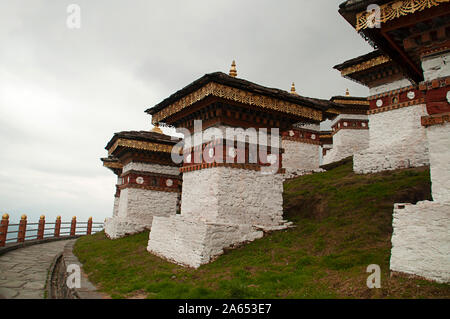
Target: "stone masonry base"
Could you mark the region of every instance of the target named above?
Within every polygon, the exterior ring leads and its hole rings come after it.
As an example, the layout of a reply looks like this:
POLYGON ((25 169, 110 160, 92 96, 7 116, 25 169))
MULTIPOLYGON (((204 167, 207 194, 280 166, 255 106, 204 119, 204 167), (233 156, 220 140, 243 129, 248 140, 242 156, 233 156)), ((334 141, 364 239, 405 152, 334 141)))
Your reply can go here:
POLYGON ((138 233, 151 228, 151 223, 149 224, 139 223, 131 221, 127 218, 120 217, 116 216, 111 218, 106 218, 104 225, 104 228, 106 236, 111 239, 115 239, 123 237, 129 235, 138 233))
POLYGON ((147 249, 150 252, 172 262, 185 266, 196 268, 213 260, 217 256, 222 254, 225 248, 231 247, 235 245, 251 241, 263 237, 263 231, 254 226, 248 225, 226 224, 207 222, 197 219, 180 215, 168 217, 154 217, 153 225, 151 231, 147 249))
POLYGON ((420 201, 416 205, 410 204, 394 204, 392 245, 390 265, 391 271, 405 273, 419 276, 442 283, 450 283, 450 203, 440 203, 428 201, 420 201))
POLYGON ((427 115, 425 104, 420 104, 375 114, 369 115, 369 148, 361 151, 354 154, 354 169, 355 173, 374 173, 387 170, 392 170, 411 167, 429 166, 429 155, 428 146, 425 128, 421 124, 421 117, 427 115))

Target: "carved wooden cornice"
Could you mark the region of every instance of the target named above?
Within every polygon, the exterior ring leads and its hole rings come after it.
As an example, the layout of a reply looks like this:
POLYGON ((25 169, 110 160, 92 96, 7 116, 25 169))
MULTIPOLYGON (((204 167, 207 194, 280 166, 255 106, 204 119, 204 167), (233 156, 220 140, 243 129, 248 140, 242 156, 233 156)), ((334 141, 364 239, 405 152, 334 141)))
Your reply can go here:
POLYGON ((429 116, 423 116, 421 119, 421 124, 426 127, 430 126, 443 124, 446 123, 450 123, 450 113, 444 113, 440 114, 437 114, 429 116))
POLYGON ((156 113, 152 117, 152 122, 157 123, 163 121, 172 115, 203 99, 208 96, 213 96, 226 99, 245 104, 257 106, 262 108, 281 112, 291 114, 318 121, 322 121, 322 112, 308 107, 270 97, 245 91, 240 89, 212 82, 211 82, 173 103, 156 113))
MULTIPOLYGON (((219 163, 213 162, 215 163, 206 163, 187 166, 185 166, 179 169, 182 173, 190 172, 205 169, 219 167, 224 167, 237 169, 241 169, 257 171, 261 171, 261 165, 254 164, 250 164, 228 163, 219 163)), ((286 169, 282 168, 278 168, 277 172, 275 173, 280 174, 284 174, 286 169)))
POLYGON ((441 4, 450 2, 450 0, 404 0, 400 1, 393 1, 384 5, 380 5, 380 14, 379 18, 374 21, 369 20, 374 17, 374 14, 366 11, 356 14, 356 24, 355 28, 357 32, 358 31, 369 28, 375 24, 373 23, 385 23, 389 21, 433 7, 441 4))
POLYGON ((346 76, 350 74, 366 70, 374 67, 391 61, 391 59, 387 56, 382 55, 364 62, 346 68, 340 71, 342 76, 346 76))
POLYGON ((399 103, 394 103, 387 106, 372 109, 366 112, 369 116, 370 115, 384 112, 398 109, 410 106, 422 104, 425 104, 425 98, 417 98, 419 99, 414 99, 410 101, 399 103))
POLYGON ((119 188, 119 190, 123 190, 129 188, 141 189, 145 190, 149 190, 167 192, 171 192, 180 193, 180 190, 175 188, 163 187, 155 186, 141 185, 131 184, 127 184, 125 185, 121 185, 117 188, 119 188))
POLYGON ((316 145, 320 145, 321 144, 320 140, 314 140, 306 138, 294 137, 286 136, 282 136, 282 140, 286 140, 298 142, 308 144, 316 145))
MULTIPOLYGON (((109 156, 111 154, 120 146, 125 147, 143 150, 158 152, 171 153, 173 149, 175 151, 179 148, 171 145, 170 145, 141 141, 119 138, 108 151, 109 156)), ((181 149, 177 151, 181 151, 181 149)))
POLYGON ((123 164, 119 162, 114 162, 104 161, 103 164, 104 167, 114 169, 121 169, 123 168, 123 164))
POLYGON ((368 101, 349 100, 348 100, 333 100, 334 103, 349 105, 366 105, 366 106, 370 105, 370 102, 368 101))

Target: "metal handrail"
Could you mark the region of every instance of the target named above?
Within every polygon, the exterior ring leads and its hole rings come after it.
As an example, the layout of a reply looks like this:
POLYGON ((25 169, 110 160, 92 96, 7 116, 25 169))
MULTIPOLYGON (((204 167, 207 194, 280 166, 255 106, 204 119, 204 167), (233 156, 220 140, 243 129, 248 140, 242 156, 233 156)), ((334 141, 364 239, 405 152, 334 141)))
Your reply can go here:
POLYGON ((41 238, 53 238, 69 236, 73 234, 77 235, 89 234, 93 234, 104 229, 104 223, 100 222, 94 222, 90 220, 86 222, 77 221, 74 219, 70 222, 63 222, 58 219, 54 222, 41 221, 37 223, 27 223, 25 218, 25 223, 22 223, 22 219, 20 223, 9 224, 9 215, 5 218, 1 219, 0 228, 0 247, 4 246, 7 243, 11 243, 15 241, 20 242, 41 238), (7 237, 11 234, 17 234, 17 237, 9 238, 7 237), (19 227, 14 230, 8 231, 8 227, 19 227), (59 228, 59 235, 55 237, 55 230, 59 228), (26 228, 29 226, 39 226, 36 228, 26 228))

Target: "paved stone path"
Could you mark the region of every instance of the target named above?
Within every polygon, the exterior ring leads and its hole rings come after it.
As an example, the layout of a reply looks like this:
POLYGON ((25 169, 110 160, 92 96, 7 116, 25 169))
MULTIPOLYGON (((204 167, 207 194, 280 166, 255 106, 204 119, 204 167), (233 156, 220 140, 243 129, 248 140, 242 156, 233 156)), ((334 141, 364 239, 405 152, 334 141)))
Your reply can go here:
POLYGON ((0 298, 15 299, 44 299, 44 289, 47 277, 48 271, 56 255, 64 251, 64 246, 76 240, 62 240, 60 241, 34 245, 28 247, 16 249, 0 256, 0 298))

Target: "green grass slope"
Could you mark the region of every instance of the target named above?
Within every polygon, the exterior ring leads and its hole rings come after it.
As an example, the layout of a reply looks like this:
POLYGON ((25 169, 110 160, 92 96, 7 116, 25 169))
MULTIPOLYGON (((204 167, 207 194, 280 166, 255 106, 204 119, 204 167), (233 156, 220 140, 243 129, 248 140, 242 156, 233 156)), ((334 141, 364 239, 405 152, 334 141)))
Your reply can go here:
POLYGON ((148 232, 113 241, 106 239, 103 233, 81 237, 75 245, 75 252, 92 282, 113 298, 435 298, 450 298, 450 285, 443 285, 401 275, 389 276, 390 241, 393 202, 414 202, 430 198, 429 170, 425 168, 410 169, 367 175, 355 175, 352 171, 353 164, 349 163, 326 172, 301 177, 285 182, 284 216, 295 224, 295 228, 271 233, 260 239, 236 249, 229 250, 215 261, 196 270, 181 267, 165 261, 147 252, 148 232), (381 289, 368 289, 366 285, 368 264, 379 264, 382 270, 381 289))

